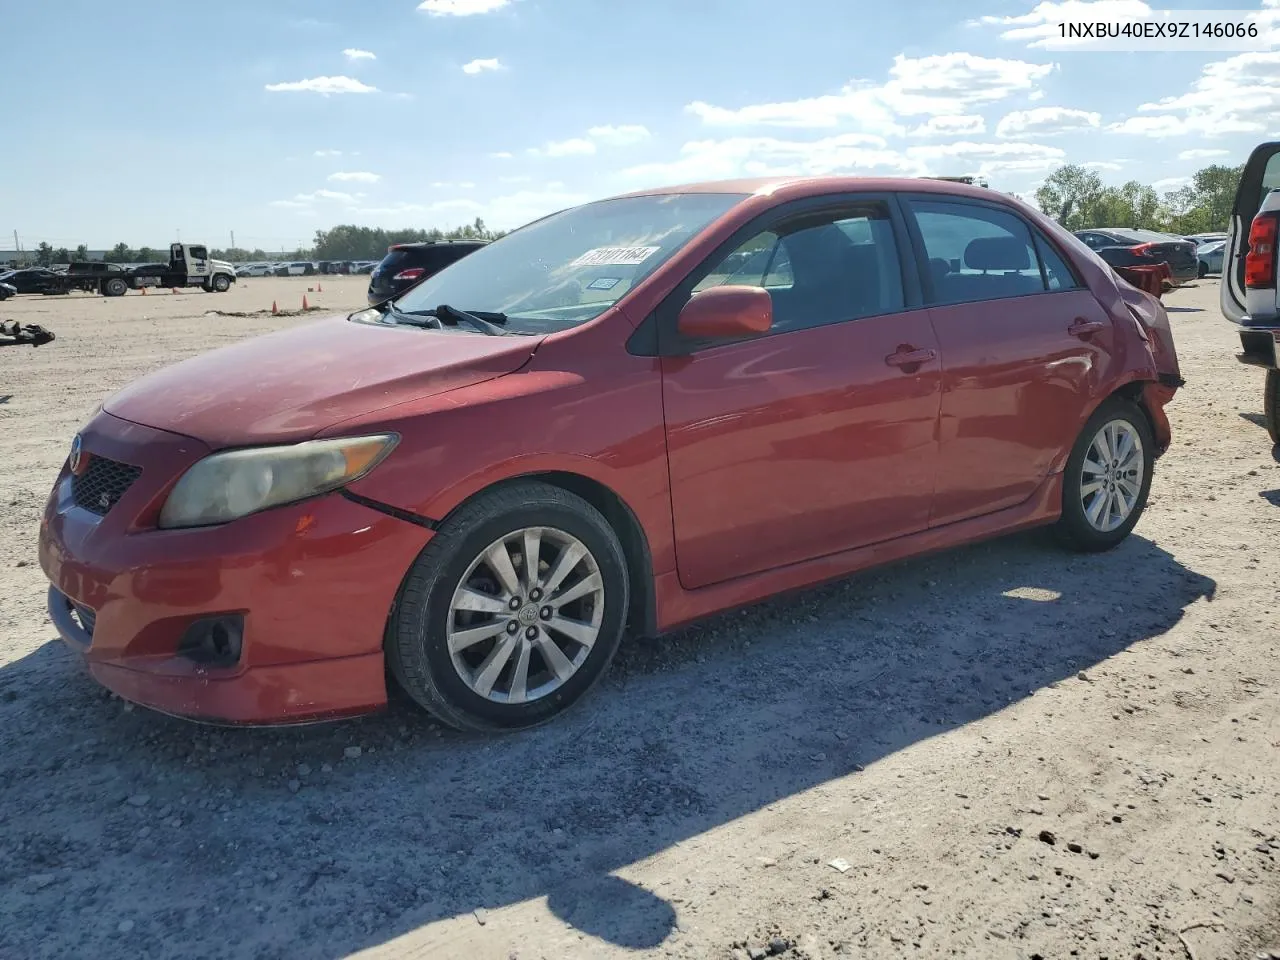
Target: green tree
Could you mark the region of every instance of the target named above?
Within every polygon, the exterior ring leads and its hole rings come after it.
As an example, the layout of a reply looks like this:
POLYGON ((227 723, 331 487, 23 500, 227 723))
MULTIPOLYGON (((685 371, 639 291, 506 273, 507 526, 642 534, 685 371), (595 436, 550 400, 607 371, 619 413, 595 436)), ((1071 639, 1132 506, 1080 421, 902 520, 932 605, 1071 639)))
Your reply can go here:
POLYGON ((104 258, 107 262, 124 264, 135 262, 135 252, 125 243, 121 242, 116 244, 112 249, 107 252, 104 258))
POLYGON ((71 262, 71 255, 69 250, 63 246, 54 250, 52 256, 54 264, 66 264, 71 262))
POLYGON ((54 263, 54 249, 46 242, 41 242, 38 247, 36 257, 36 261, 38 265, 47 267, 54 263))
POLYGON ((1102 226, 1094 219, 1100 212, 1099 207, 1105 193, 1105 187, 1097 173, 1076 165, 1061 166, 1051 173, 1036 191, 1035 197, 1038 207, 1069 230, 1078 230, 1090 226, 1102 226))
POLYGON ((89 260, 89 255, 87 245, 81 243, 70 256, 69 262, 83 262, 89 260))
POLYGON ((137 263, 155 262, 161 259, 159 252, 149 247, 143 247, 134 252, 137 263))

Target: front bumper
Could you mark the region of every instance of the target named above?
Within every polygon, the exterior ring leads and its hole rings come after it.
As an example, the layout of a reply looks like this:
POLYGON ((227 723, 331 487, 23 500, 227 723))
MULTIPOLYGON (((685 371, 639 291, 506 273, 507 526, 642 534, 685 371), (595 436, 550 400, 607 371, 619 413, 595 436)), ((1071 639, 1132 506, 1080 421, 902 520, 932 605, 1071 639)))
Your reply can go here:
POLYGON ((402 577, 431 536, 431 531, 334 494, 257 514, 221 526, 184 530, 156 530, 152 520, 171 484, 208 449, 198 442, 99 414, 82 433, 84 451, 142 467, 141 475, 103 517, 73 503, 69 471, 61 471, 40 524, 39 559, 51 583, 48 613, 65 642, 83 654, 93 677, 124 698, 169 714, 214 722, 253 724, 303 722, 373 711, 387 702, 381 638, 402 577), (214 667, 178 652, 183 637, 195 622, 218 616, 237 616, 243 619, 243 640, 235 664, 214 667))

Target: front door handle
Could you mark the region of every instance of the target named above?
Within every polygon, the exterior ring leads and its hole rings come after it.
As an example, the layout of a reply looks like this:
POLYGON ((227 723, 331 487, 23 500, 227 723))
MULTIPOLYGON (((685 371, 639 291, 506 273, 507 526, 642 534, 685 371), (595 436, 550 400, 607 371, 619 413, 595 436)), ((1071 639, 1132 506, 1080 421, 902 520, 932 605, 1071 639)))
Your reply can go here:
POLYGON ((1083 318, 1077 318, 1068 329, 1068 333, 1073 336, 1081 338, 1085 338, 1103 329, 1104 325, 1103 322, 1087 320, 1083 318))
POLYGON ((915 349, 904 345, 895 353, 888 355, 885 359, 886 364, 900 368, 918 367, 922 364, 936 359, 937 355, 933 349, 915 349))

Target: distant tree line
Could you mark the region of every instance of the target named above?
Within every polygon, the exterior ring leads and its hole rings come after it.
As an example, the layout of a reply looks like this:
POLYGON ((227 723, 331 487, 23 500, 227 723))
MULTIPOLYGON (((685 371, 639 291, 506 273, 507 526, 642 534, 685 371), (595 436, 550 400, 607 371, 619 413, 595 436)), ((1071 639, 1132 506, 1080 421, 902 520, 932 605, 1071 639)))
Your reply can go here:
MULTIPOLYGON (((329 230, 316 231, 313 248, 299 248, 291 251, 236 248, 210 249, 210 257, 235 262, 299 260, 381 260, 391 244, 432 240, 473 239, 492 240, 504 235, 505 231, 493 231, 478 217, 473 223, 449 230, 412 228, 390 230, 349 225, 338 225, 329 230)), ((147 247, 133 248, 122 241, 106 252, 103 259, 111 263, 145 263, 169 260, 169 248, 159 249, 147 247)), ((53 247, 42 242, 29 258, 42 266, 89 260, 88 247, 82 244, 74 250, 53 247)))
POLYGON ((1226 231, 1243 168, 1214 165, 1198 170, 1188 184, 1180 189, 1160 194, 1151 186, 1132 180, 1118 186, 1105 186, 1096 172, 1077 165, 1065 165, 1052 172, 1035 192, 1035 200, 1040 209, 1071 231, 1104 227, 1128 227, 1182 235, 1226 231))

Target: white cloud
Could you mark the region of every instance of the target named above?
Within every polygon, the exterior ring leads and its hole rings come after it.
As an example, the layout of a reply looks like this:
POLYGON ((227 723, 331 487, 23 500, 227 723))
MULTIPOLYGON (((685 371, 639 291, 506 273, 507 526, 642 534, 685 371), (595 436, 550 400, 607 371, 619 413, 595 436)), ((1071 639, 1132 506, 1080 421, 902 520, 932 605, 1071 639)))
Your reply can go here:
POLYGON ((325 200, 340 201, 353 204, 359 195, 325 189, 319 189, 309 194, 299 193, 292 199, 297 203, 309 203, 318 200, 325 200))
POLYGON ((1230 155, 1230 151, 1223 149, 1211 149, 1195 148, 1181 151, 1178 155, 1178 160, 1194 160, 1226 157, 1230 155))
MULTIPOLYGON (((1234 134, 1262 134, 1280 113, 1280 52, 1251 52, 1208 63, 1186 94, 1138 106, 1139 115, 1109 126, 1111 131, 1157 138, 1180 136, 1219 137, 1234 134)), ((1280 3, 1270 2, 1268 7, 1280 25, 1280 3)))
POLYGON ((1063 107, 1038 107, 1023 111, 1013 111, 1001 119, 997 125, 996 136, 1003 138, 1014 138, 1030 136, 1043 137, 1099 129, 1101 117, 1099 113, 1063 107))
POLYGON ((1151 186, 1159 192, 1164 192, 1176 190, 1191 183, 1192 179, 1189 177, 1171 177, 1154 181, 1151 186))
POLYGON ((380 175, 372 172, 356 171, 351 172, 341 171, 329 175, 328 180, 333 181, 344 182, 377 183, 382 179, 380 175))
POLYGON ((424 11, 433 16, 469 16, 489 13, 500 9, 508 5, 512 0, 423 0, 417 8, 424 11))
POLYGON ((486 71, 497 71, 503 67, 498 58, 492 58, 488 59, 474 59, 462 66, 463 72, 469 75, 476 75, 486 71))
POLYGON ((582 193, 549 188, 542 190, 525 190, 494 198, 484 205, 482 215, 488 225, 497 229, 509 229, 521 226, 545 215, 586 202, 592 198, 582 193))
POLYGON ((1064 162, 1065 153, 1061 148, 1024 142, 984 143, 965 141, 943 144, 918 144, 902 150, 890 149, 881 137, 853 133, 835 135, 815 140, 785 140, 768 137, 744 137, 686 142, 675 161, 637 165, 622 171, 623 178, 650 186, 692 181, 750 177, 845 174, 890 176, 967 175, 989 176, 1045 170, 1064 162))
POLYGON ((269 205, 276 208, 302 210, 312 208, 309 202, 294 200, 272 200, 269 205))
POLYGON ((529 148, 528 153, 534 156, 557 157, 590 155, 596 153, 596 145, 593 141, 582 138, 572 138, 561 141, 553 141, 540 148, 529 148))
POLYGON ((986 127, 983 117, 976 115, 943 115, 929 118, 926 122, 910 130, 909 137, 960 136, 979 135, 985 133, 986 127))
POLYGON ((378 93, 377 88, 345 76, 322 76, 293 82, 285 82, 265 85, 265 90, 272 92, 312 92, 324 95, 354 93, 378 93))
POLYGON ((354 48, 347 48, 342 51, 348 60, 354 61, 363 60, 376 60, 377 58, 373 52, 366 50, 354 48))
POLYGON ((431 187, 437 189, 472 189, 476 186, 474 182, 466 181, 458 182, 436 181, 431 184, 431 187))
POLYGON ((513 158, 512 152, 502 151, 494 152, 489 154, 490 158, 495 159, 504 160, 513 158))
POLYGON ((641 164, 622 171, 626 179, 651 185, 752 176, 818 175, 853 171, 898 174, 917 174, 922 167, 902 153, 888 149, 883 138, 853 133, 836 135, 814 141, 793 141, 767 137, 738 137, 721 140, 691 141, 682 146, 678 160, 641 164))
POLYGON ((1079 164, 1084 168, 1089 169, 1111 171, 1118 171, 1122 169, 1123 165, 1126 161, 1090 161, 1079 164))
POLYGON ((757 104, 731 109, 696 100, 685 108, 707 125, 724 127, 771 126, 807 128, 829 128, 852 124, 866 131, 887 134, 904 133, 898 118, 905 116, 957 116, 978 105, 995 102, 1020 92, 1029 92, 1054 69, 1054 64, 1035 64, 1017 60, 988 58, 960 52, 914 58, 896 56, 887 82, 878 86, 860 81, 848 84, 838 93, 784 102, 757 104))
POLYGON ((628 146, 647 140, 651 135, 649 130, 643 125, 604 125, 592 127, 588 130, 587 135, 590 139, 607 146, 628 146))
POLYGON ((315 151, 313 155, 318 158, 338 157, 342 155, 342 151, 334 149, 320 149, 315 151))
POLYGON ((1150 14, 1152 8, 1142 0, 1066 0, 1059 2, 1044 1, 1025 14, 1010 16, 984 16, 974 23, 1007 27, 999 36, 1005 40, 1026 42, 1029 47, 1043 47, 1055 39, 1062 42, 1058 27, 1062 22, 1089 22, 1117 20, 1140 19, 1150 14))

